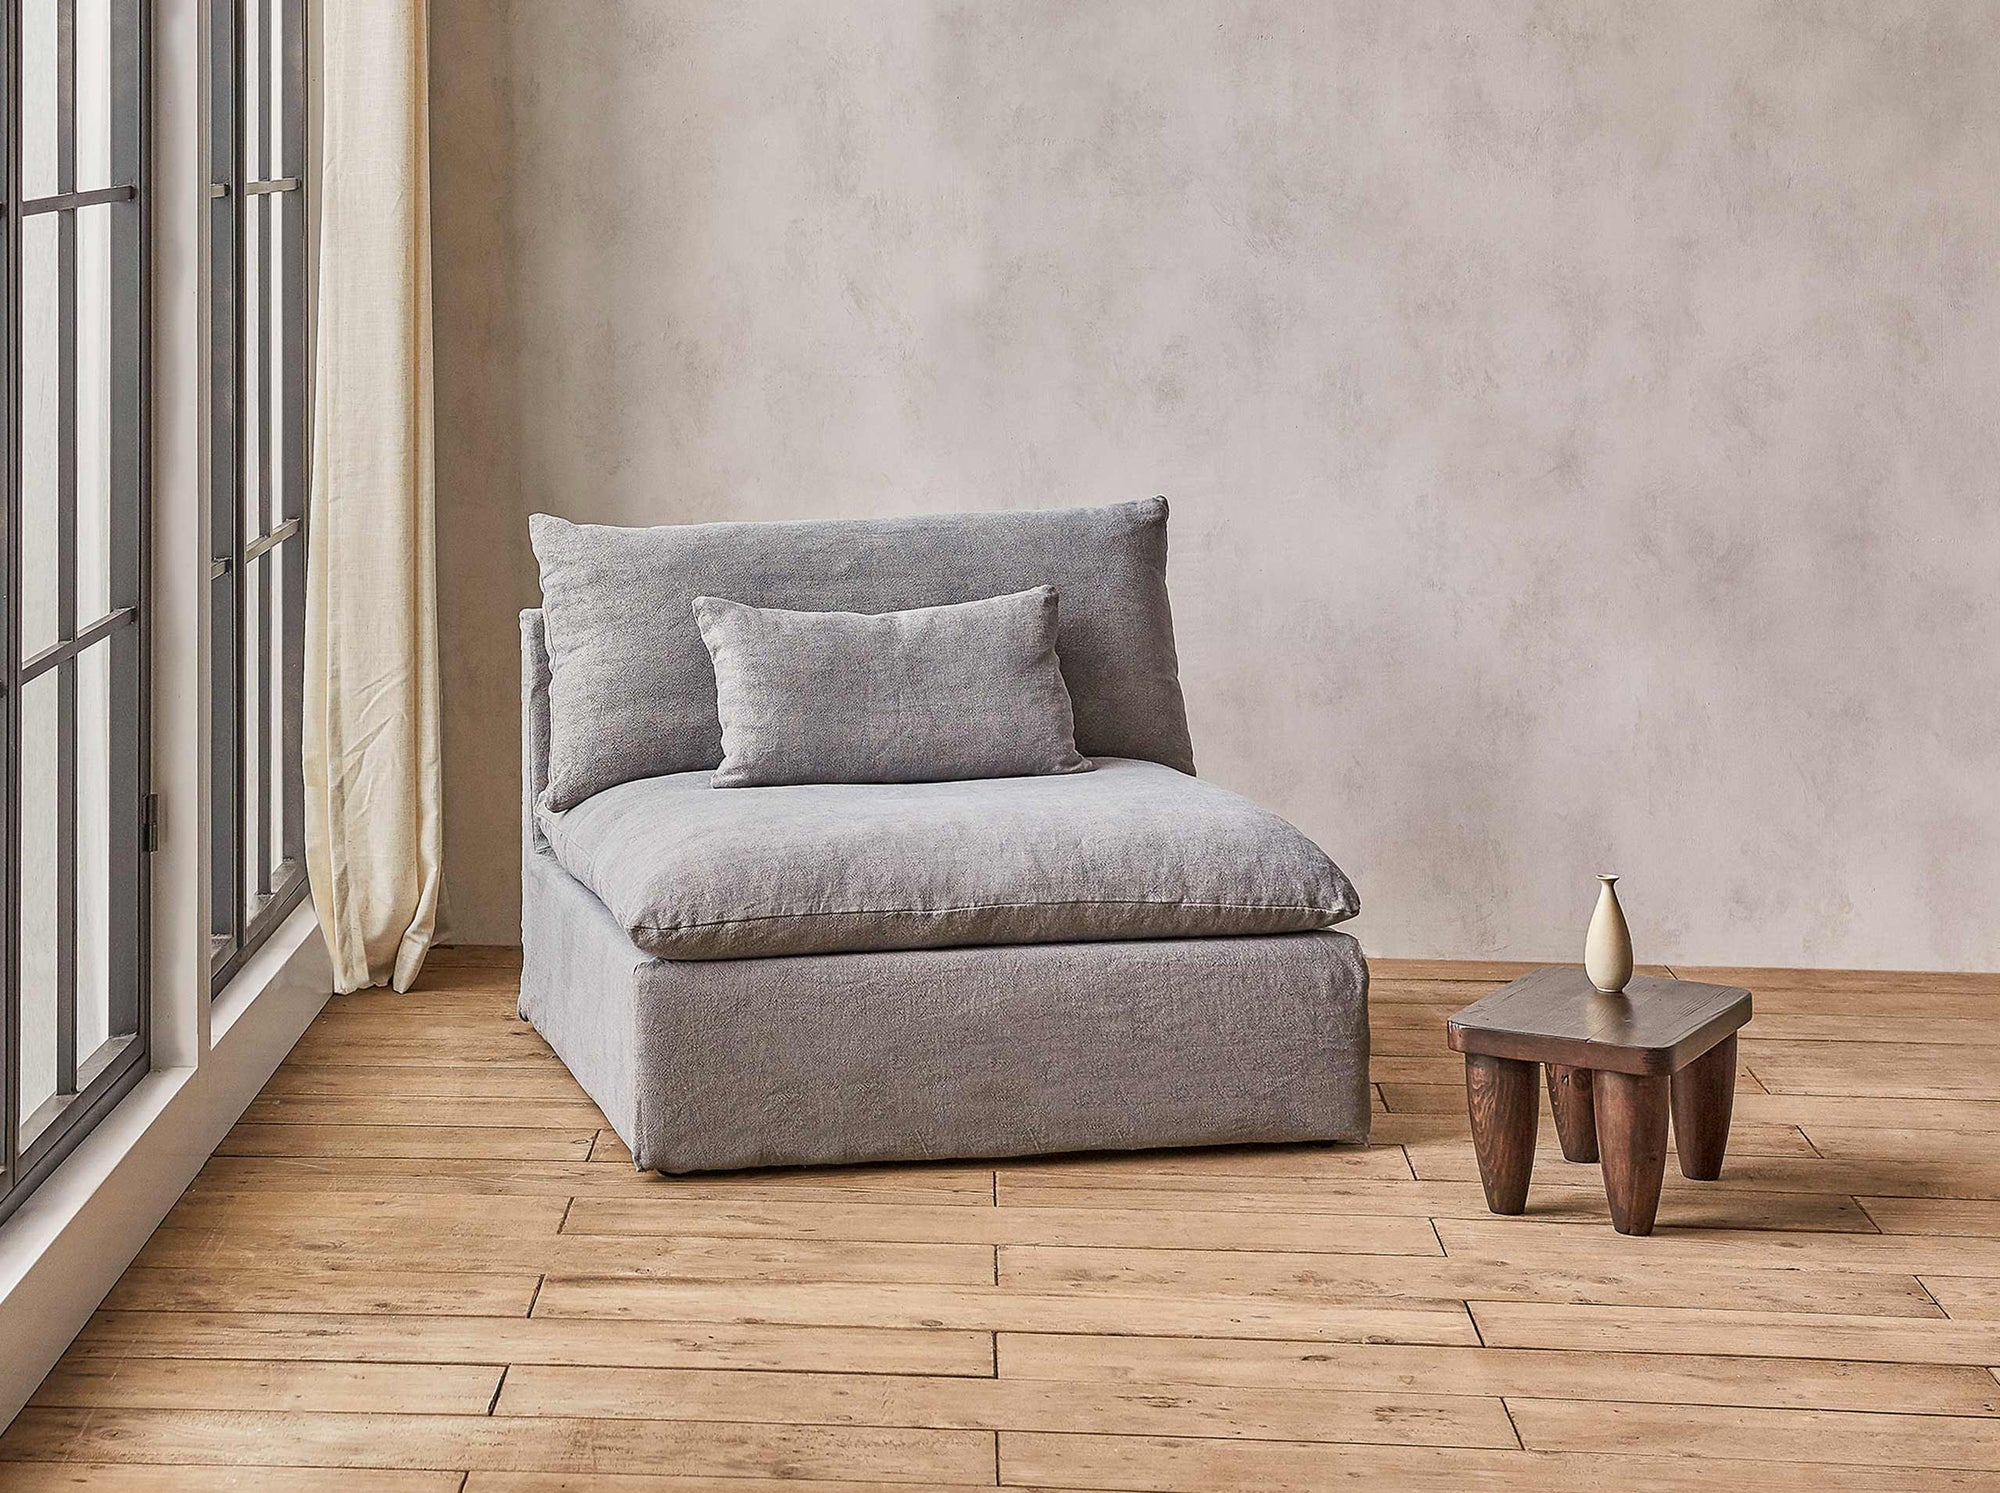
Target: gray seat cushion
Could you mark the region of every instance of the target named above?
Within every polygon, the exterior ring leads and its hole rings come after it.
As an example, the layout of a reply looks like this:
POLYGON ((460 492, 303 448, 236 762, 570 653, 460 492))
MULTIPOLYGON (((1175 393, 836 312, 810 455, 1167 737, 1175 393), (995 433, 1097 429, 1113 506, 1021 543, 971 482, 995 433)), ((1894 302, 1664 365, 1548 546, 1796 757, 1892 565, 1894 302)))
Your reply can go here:
POLYGON ((719 790, 704 771, 663 776, 612 787, 565 812, 540 811, 543 828, 561 864, 602 901, 640 950, 673 960, 720 959, 848 951, 1282 933, 1322 928, 1354 915, 1359 904, 1350 882, 1319 848, 1285 821, 1230 792, 1152 762, 1102 757, 1091 774, 919 784, 815 785, 719 790))
POLYGON ((714 767, 723 759, 715 677, 691 608, 696 595, 723 597, 753 606, 872 614, 965 602, 1049 585, 1061 596, 1057 652, 1073 706, 1076 746, 1084 755, 1149 759, 1192 773, 1193 757, 1179 682, 1166 583, 1167 509, 1163 499, 1097 508, 976 513, 870 520, 710 524, 634 529, 576 524, 534 514, 529 530, 540 568, 551 670, 548 805, 560 811, 607 787, 640 778, 714 767))

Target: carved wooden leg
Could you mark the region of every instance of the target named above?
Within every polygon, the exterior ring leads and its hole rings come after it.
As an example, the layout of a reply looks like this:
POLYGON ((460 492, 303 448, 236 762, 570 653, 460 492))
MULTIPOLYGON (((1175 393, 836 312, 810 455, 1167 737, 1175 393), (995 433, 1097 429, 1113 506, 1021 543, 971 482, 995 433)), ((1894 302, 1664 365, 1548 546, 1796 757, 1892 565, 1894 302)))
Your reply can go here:
POLYGON ((1599 1155, 1593 1099, 1591 1070, 1548 1063, 1545 1068, 1551 1106, 1564 1159, 1571 1162, 1598 1162, 1599 1155))
POLYGON ((1496 1214, 1521 1214, 1524 1210, 1532 1170, 1539 1105, 1537 1063, 1469 1053, 1466 1057, 1466 1088, 1468 1109, 1477 1160, 1489 1209, 1496 1214))
POLYGON ((1662 1185, 1667 1147, 1670 1081, 1666 1076, 1650 1077, 1600 1070, 1593 1074, 1594 1099, 1603 1176, 1614 1228, 1623 1234, 1644 1235, 1652 1232, 1662 1185))
POLYGON ((1680 1168, 1686 1177, 1696 1180, 1715 1180, 1720 1175, 1730 1127, 1737 1068, 1737 1039, 1734 1033, 1671 1078, 1673 1125, 1680 1168))

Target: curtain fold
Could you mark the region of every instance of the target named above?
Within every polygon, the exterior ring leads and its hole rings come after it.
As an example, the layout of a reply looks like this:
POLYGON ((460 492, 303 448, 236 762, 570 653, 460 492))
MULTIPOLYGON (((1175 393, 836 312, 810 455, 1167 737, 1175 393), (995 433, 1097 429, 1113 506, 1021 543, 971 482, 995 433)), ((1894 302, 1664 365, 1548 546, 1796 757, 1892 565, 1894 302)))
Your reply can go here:
POLYGON ((344 0, 324 7, 317 317, 305 672, 304 758, 307 858, 313 898, 341 992, 387 982, 405 991, 417 977, 434 935, 441 875, 442 801, 433 498, 434 479, 426 0, 344 0))

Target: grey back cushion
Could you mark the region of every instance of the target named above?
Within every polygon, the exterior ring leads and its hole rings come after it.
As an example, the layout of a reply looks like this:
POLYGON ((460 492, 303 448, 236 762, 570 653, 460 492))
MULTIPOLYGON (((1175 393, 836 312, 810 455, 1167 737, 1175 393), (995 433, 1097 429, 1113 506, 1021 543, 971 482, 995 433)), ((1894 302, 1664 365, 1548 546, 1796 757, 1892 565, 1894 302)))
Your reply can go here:
POLYGON ((1091 767, 1075 748, 1071 703, 1057 659, 1058 596, 1044 586, 1004 597, 874 615, 761 608, 713 597, 696 597, 693 609, 715 670, 724 758, 711 781, 718 788, 824 783, 908 783, 1081 772, 1091 767))
POLYGON ((971 601, 1048 584, 1060 597, 1058 652, 1073 708, 1076 746, 1083 755, 1148 759, 1191 774, 1195 767, 1178 676, 1166 582, 1167 504, 1155 499, 1100 508, 959 514, 887 519, 713 524, 635 529, 575 524, 539 513, 529 523, 539 563, 551 668, 550 808, 561 811, 608 787, 643 777, 715 768, 723 757, 714 672, 691 608, 697 595, 720 596, 756 606, 869 614, 971 601))

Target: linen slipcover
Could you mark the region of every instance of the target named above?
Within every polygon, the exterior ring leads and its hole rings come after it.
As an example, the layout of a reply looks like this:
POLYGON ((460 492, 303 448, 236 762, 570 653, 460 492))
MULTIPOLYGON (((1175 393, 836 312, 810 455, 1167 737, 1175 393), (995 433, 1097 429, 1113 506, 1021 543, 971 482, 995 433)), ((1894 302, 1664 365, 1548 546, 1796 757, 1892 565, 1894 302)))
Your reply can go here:
POLYGON ((1048 585, 1060 595, 1059 659, 1072 702, 1077 749, 1085 755, 1149 759, 1192 774, 1194 762, 1179 681, 1166 583, 1167 504, 1158 499, 1112 506, 859 520, 704 524, 637 529, 575 524, 546 514, 530 517, 530 535, 540 566, 551 676, 549 806, 559 811, 622 781, 718 766, 722 755, 715 675, 691 608, 698 594, 762 607, 878 613, 976 600, 1048 585))
POLYGON ((1353 887, 1323 851, 1281 818, 1222 788, 1151 762, 1101 757, 1091 773, 912 784, 826 784, 717 791, 702 771, 641 780, 605 790, 566 812, 539 816, 559 862, 602 901, 639 950, 671 959, 726 959, 850 951, 1146 938, 1194 938, 1306 931, 1334 924, 1359 910, 1353 887))
POLYGON ((637 948, 603 903, 555 859, 536 812, 549 767, 549 671, 541 612, 523 612, 523 972, 518 1006, 595 1101, 641 1168, 674 1173, 753 1167, 1258 1142, 1367 1140, 1370 1120, 1368 970, 1357 944, 1341 931, 688 961, 658 959, 637 948))
POLYGON ((1052 587, 1042 586, 1014 594, 950 605, 875 614, 761 608, 703 595, 693 608, 715 671, 724 757, 711 780, 719 788, 825 783, 895 783, 995 778, 1091 770, 1075 747, 1072 708, 1055 650, 1060 601, 1052 587))

